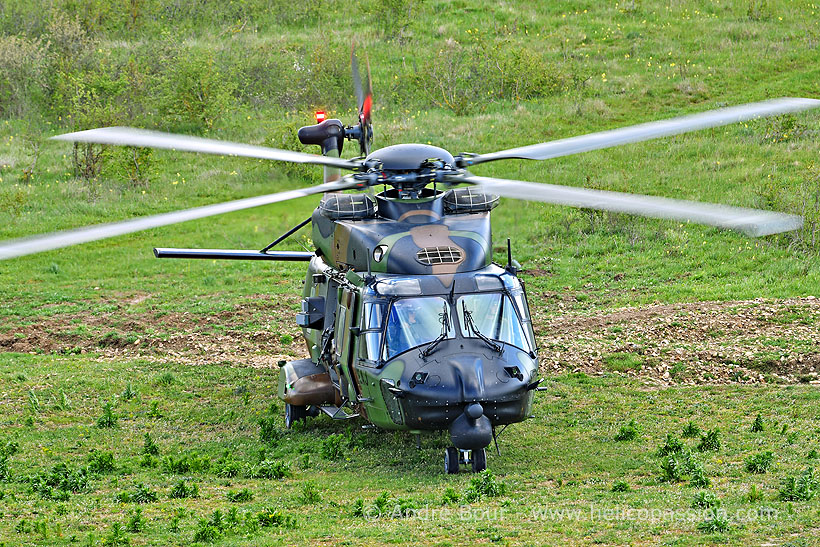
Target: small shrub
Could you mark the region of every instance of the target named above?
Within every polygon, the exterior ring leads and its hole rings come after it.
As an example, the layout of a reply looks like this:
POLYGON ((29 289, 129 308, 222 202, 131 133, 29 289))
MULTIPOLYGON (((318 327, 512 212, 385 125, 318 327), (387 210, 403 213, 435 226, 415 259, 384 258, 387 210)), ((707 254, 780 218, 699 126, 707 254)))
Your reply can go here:
POLYGON ((213 468, 216 475, 223 478, 233 478, 238 476, 241 470, 241 466, 240 463, 234 460, 228 451, 225 451, 221 457, 215 462, 213 468))
POLYGON ((820 455, 818 455, 818 451, 816 449, 812 449, 808 452, 807 457, 807 459, 818 459, 819 456, 820 458, 820 455))
POLYGON ((269 460, 265 460, 253 468, 249 478, 266 479, 280 479, 292 475, 289 466, 284 462, 269 460))
POLYGON ((718 428, 710 430, 705 434, 701 436, 701 440, 697 447, 699 451, 718 451, 721 445, 720 436, 720 432, 718 428))
POLYGON ((506 490, 506 485, 502 482, 498 481, 490 470, 485 470, 471 477, 470 484, 463 494, 463 499, 468 502, 472 502, 480 499, 484 497, 496 497, 505 494, 506 490))
POLYGON ((683 482, 685 473, 683 466, 676 457, 671 455, 664 458, 661 463, 661 476, 660 480, 664 482, 683 482))
POLYGON ((442 505, 458 504, 460 497, 455 489, 451 487, 447 487, 444 492, 442 499, 442 505))
POLYGON ((259 422, 260 428, 260 441, 268 445, 275 446, 284 436, 284 432, 278 427, 278 423, 281 421, 280 418, 269 415, 264 417, 260 418, 259 422))
POLYGON ((763 419, 761 414, 758 413, 751 427, 751 432, 763 432, 765 428, 763 419))
MULTIPOLYGON (((351 511, 351 515, 357 517, 364 517, 364 502, 362 498, 357 498, 354 502, 351 511)), ((452 488, 448 488, 448 490, 453 490, 452 488)), ((457 498, 457 493, 456 496, 457 498)))
POLYGON ((12 481, 12 474, 9 466, 8 457, 4 456, 0 458, 0 483, 5 482, 7 483, 12 481))
POLYGON ((667 434, 665 442, 658 450, 657 455, 661 457, 670 455, 683 453, 686 449, 685 444, 672 434, 667 434))
POLYGON ((140 504, 149 503, 157 501, 158 497, 157 493, 151 490, 142 483, 137 483, 131 492, 122 492, 116 496, 117 501, 124 503, 136 503, 140 504))
POLYGON ((751 473, 762 474, 766 472, 774 461, 774 455, 772 451, 766 451, 748 456, 745 460, 745 467, 746 471, 751 473))
POLYGON ((144 454, 140 460, 139 465, 144 468, 155 468, 159 466, 159 460, 154 456, 148 454, 144 454))
POLYGON ((711 479, 707 476, 703 467, 700 463, 693 462, 688 470, 690 478, 690 485, 697 488, 705 488, 711 486, 711 479))
POLYGON ((312 505, 321 502, 322 498, 320 493, 316 485, 313 481, 307 481, 302 487, 301 493, 298 500, 304 505, 312 505))
POLYGON ((144 437, 143 454, 153 456, 158 456, 160 452, 158 446, 152 438, 149 433, 145 433, 144 437))
POLYGON ((107 547, 118 547, 130 545, 130 540, 124 531, 120 523, 114 523, 111 528, 111 532, 103 541, 103 545, 107 547))
POLYGON ((629 484, 623 480, 619 480, 614 482, 611 488, 611 492, 625 492, 630 490, 629 484))
POLYGON ((729 522, 727 517, 723 511, 715 509, 711 509, 706 519, 697 525, 698 530, 705 533, 723 533, 729 531, 729 522))
POLYGON ((130 382, 129 382, 124 390, 120 396, 122 399, 127 401, 133 399, 137 396, 137 392, 133 388, 130 382))
POLYGON ((97 428, 113 428, 117 427, 118 417, 114 413, 112 404, 107 401, 103 407, 103 412, 102 416, 98 419, 97 424, 97 428))
POLYGON ((88 488, 89 481, 87 469, 83 468, 72 470, 64 463, 59 463, 53 467, 49 472, 42 472, 28 479, 32 491, 39 494, 44 499, 48 499, 60 501, 66 501, 71 493, 78 493, 84 491, 88 488))
POLYGON ((88 471, 92 473, 101 474, 110 473, 116 470, 115 460, 113 454, 110 452, 103 452, 95 450, 88 456, 88 471))
POLYGON ((720 506, 720 501, 714 493, 705 491, 700 491, 695 494, 692 504, 692 508, 716 508, 720 506))
POLYGON ((747 497, 750 503, 755 503, 763 500, 764 496, 762 490, 755 485, 752 485, 749 490, 747 497))
POLYGON ((636 439, 638 436, 638 426, 634 419, 631 419, 628 424, 621 426, 620 430, 614 437, 614 441, 630 441, 636 439))
POLYGON ((157 378, 156 382, 160 385, 169 386, 173 384, 177 381, 174 375, 170 372, 161 373, 157 378))
POLYGON ((30 389, 28 392, 28 402, 30 411, 34 414, 39 414, 41 410, 39 399, 34 391, 30 389))
POLYGON ((158 402, 156 401, 151 401, 150 409, 148 413, 148 417, 151 418, 158 419, 163 417, 163 415, 159 409, 158 402))
POLYGON ((778 498, 783 501, 810 501, 814 496, 818 488, 818 482, 814 474, 813 468, 808 467, 798 476, 787 476, 782 480, 778 498))
POLYGON ((254 496, 252 492, 248 488, 244 488, 237 491, 227 491, 226 496, 227 500, 234 503, 242 503, 252 501, 254 496))
POLYGON ((701 432, 700 428, 692 421, 689 421, 684 427, 682 431, 682 436, 685 438, 696 438, 700 436, 701 432))
POLYGON ((183 479, 182 479, 172 487, 169 496, 172 499, 199 498, 199 487, 195 484, 189 484, 183 479))
POLYGON ((15 441, 6 441, 0 444, 0 458, 4 458, 9 457, 15 454, 19 451, 19 444, 15 441))
POLYGON ((133 533, 139 533, 144 531, 147 521, 142 515, 142 509, 137 507, 132 514, 126 526, 126 531, 133 533))
POLYGON ((202 518, 199 522, 198 526, 194 534, 193 539, 194 542, 209 543, 213 543, 221 539, 223 531, 216 527, 207 519, 202 518))
POLYGON ((321 450, 321 454, 324 459, 331 460, 338 460, 344 458, 345 452, 344 446, 345 437, 340 433, 330 435, 322 441, 321 450))
POLYGON ((292 516, 284 514, 277 510, 270 508, 266 508, 256 514, 256 520, 261 527, 271 527, 292 528, 296 528, 296 519, 292 516))

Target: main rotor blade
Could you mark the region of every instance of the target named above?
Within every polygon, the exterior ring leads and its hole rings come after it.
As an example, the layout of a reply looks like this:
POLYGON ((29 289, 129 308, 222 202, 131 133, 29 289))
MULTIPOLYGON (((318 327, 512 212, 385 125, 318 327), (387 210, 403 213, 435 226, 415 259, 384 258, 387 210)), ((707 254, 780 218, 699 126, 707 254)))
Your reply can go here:
POLYGON ((361 167, 361 162, 331 157, 232 142, 125 127, 106 127, 54 136, 50 138, 58 140, 165 149, 276 160, 295 163, 312 164, 355 170, 361 167))
POLYGON ((461 182, 475 184, 492 194, 518 199, 543 202, 576 207, 631 214, 647 217, 677 220, 702 224, 740 231, 752 237, 762 236, 799 229, 803 222, 802 217, 782 213, 707 203, 583 188, 475 176, 469 175, 448 177, 448 182, 455 183, 461 182))
POLYGON ((144 230, 246 209, 288 200, 318 193, 336 191, 361 187, 361 183, 347 178, 316 186, 199 207, 186 210, 166 213, 124 221, 97 225, 43 235, 0 242, 0 260, 42 252, 144 230))
POLYGON ((542 160, 642 141, 753 119, 820 107, 820 100, 801 98, 780 98, 777 99, 708 111, 701 113, 652 122, 558 140, 490 153, 467 158, 468 165, 473 165, 503 159, 521 159, 542 160))

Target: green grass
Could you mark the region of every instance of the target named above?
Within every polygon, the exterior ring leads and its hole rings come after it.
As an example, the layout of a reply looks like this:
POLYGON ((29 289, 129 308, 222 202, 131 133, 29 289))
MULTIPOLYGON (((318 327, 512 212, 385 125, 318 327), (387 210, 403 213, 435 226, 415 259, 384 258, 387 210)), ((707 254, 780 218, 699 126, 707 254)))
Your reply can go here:
MULTIPOLYGON (((304 428, 283 432, 274 371, 250 364, 254 357, 272 360, 296 354, 300 334, 293 321, 304 272, 301 264, 155 260, 151 247, 260 248, 311 214, 317 199, 306 198, 0 263, 0 343, 25 343, 25 353, 0 353, 0 443, 19 442, 19 452, 0 455, 0 541, 8 545, 102 544, 126 536, 132 544, 183 545, 212 536, 221 545, 411 542, 425 544, 761 544, 775 537, 812 536, 820 521, 815 501, 804 501, 818 443, 816 388, 803 385, 652 387, 615 375, 565 374, 547 377, 532 420, 509 429, 488 464, 506 493, 474 502, 460 514, 471 476, 444 476, 441 463, 446 437, 425 437, 419 451, 411 437, 316 419, 304 428), (723 513, 689 515, 696 489, 686 483, 663 482, 657 448, 691 421, 703 432, 720 429, 720 448, 696 455, 723 513), (86 466, 110 467, 109 453, 115 470, 89 474, 89 487, 62 500, 42 498, 25 478, 46 475, 63 462, 68 476, 86 466), (244 342, 220 363, 195 357, 224 335, 244 342), (181 356, 150 349, 185 334, 206 344, 181 356), (765 474, 746 472, 748 458, 770 451, 775 455, 765 474), (362 516, 374 505, 401 509, 397 518, 355 516, 358 499, 362 516), (118 494, 156 492, 155 503, 118 503, 118 494), (631 419, 641 426, 627 443, 612 440, 631 419), (198 497, 169 497, 180 484, 198 486, 198 497), (752 433, 752 416, 763 415, 766 429, 752 433), (115 418, 98 427, 106 403, 115 418), (264 444, 260 439, 261 420, 268 424, 264 444), (646 520, 644 509, 666 516, 646 520)), ((376 146, 415 141, 481 153, 772 97, 817 95, 820 8, 806 1, 573 4, 512 2, 372 0, 355 5, 337 2, 136 3, 137 13, 105 0, 77 9, 74 4, 9 1, 0 20, 0 35, 45 36, 62 9, 95 41, 86 68, 60 67, 80 77, 148 74, 157 81, 134 79, 123 96, 115 84, 100 89, 100 105, 127 105, 115 121, 302 150, 293 133, 320 106, 350 123, 353 101, 347 66, 352 38, 368 53, 374 81, 376 146), (161 115, 163 85, 174 82, 182 62, 155 63, 160 44, 194 61, 211 58, 230 88, 210 126, 161 115), (469 94, 492 76, 483 61, 508 62, 520 51, 520 81, 545 87, 523 98, 499 88, 479 100, 469 94), (456 109, 437 105, 438 67, 452 54, 477 71, 462 90, 466 102, 456 109), (311 67, 313 80, 294 66, 311 67)), ((541 325, 570 311, 583 317, 626 306, 677 302, 776 299, 815 295, 820 279, 815 223, 820 115, 816 112, 738 125, 542 162, 509 161, 477 166, 476 174, 778 209, 807 215, 806 231, 758 240, 711 228, 589 212, 506 199, 493 213, 496 261, 506 262, 505 238, 511 237, 514 257, 522 264, 535 323, 541 325)), ((115 152, 93 181, 73 176, 70 145, 43 140, 84 124, 76 112, 58 108, 60 88, 26 85, 49 95, 19 111, 4 90, 6 72, 0 75, 0 240, 268 193, 316 183, 320 170, 241 159, 154 152, 145 180, 130 183, 115 152)), ((812 353, 812 336, 788 332, 754 339, 761 348, 743 361, 768 375, 783 355, 812 353)), ((653 360, 635 352, 627 325, 607 329, 617 343, 604 353, 605 368, 614 372, 636 371, 653 360)), ((818 318, 809 306, 793 306, 764 320, 775 326, 813 328, 818 318)), ((300 251, 311 244, 306 230, 280 247, 300 251)), ((669 371, 672 378, 688 378, 694 367, 684 358, 669 371)), ((687 316, 675 317, 670 328, 692 327, 687 316)), ((702 333, 708 339, 728 336, 721 328, 702 333)), ((695 449, 700 439, 686 437, 687 449, 695 449)))
MULTIPOLYGON (((709 429, 744 424, 723 435, 720 450, 697 455, 730 523, 721 541, 744 545, 784 534, 806 534, 816 523, 816 508, 807 501, 778 502, 784 481, 805 475, 806 454, 817 442, 814 390, 807 386, 744 388, 731 386, 670 388, 646 394, 636 383, 610 376, 579 383, 574 376, 552 377, 536 401, 533 419, 514 427, 501 438, 501 456, 489 455, 494 479, 471 485, 472 475, 446 476, 440 468, 446 437, 424 436, 420 450, 410 435, 362 430, 320 417, 266 445, 260 441, 259 420, 273 409, 282 429, 281 406, 275 396, 275 379, 267 371, 241 367, 170 365, 143 361, 101 362, 82 356, 53 357, 6 354, 0 372, 7 386, 2 398, 4 439, 17 441, 20 450, 7 457, 12 481, 1 483, 5 520, 0 529, 0 540, 15 544, 66 544, 109 535, 115 522, 125 527, 136 508, 141 508, 145 531, 128 534, 132 541, 182 545, 190 542, 202 519, 237 508, 238 518, 270 509, 296 521, 296 528, 263 527, 255 532, 242 522, 223 531, 224 545, 306 543, 329 534, 358 545, 386 542, 401 532, 403 540, 426 544, 476 542, 493 535, 513 545, 546 542, 626 544, 639 537, 656 544, 678 539, 683 544, 698 544, 707 539, 698 532, 698 521, 667 520, 687 515, 696 491, 685 482, 663 482, 658 448, 670 432, 677 432, 690 419, 709 429), (104 459, 103 472, 91 473, 87 488, 52 502, 33 493, 24 479, 65 462, 70 471, 104 459), (189 455, 189 461, 210 462, 179 474, 164 465, 141 467, 147 432, 157 445, 160 459, 189 455), (103 430, 95 427, 101 399, 113 399, 134 381, 141 397, 118 401, 119 428, 103 430), (751 432, 749 414, 759 412, 806 433, 790 445, 776 431, 751 432), (28 426, 27 390, 34 389, 42 401, 52 401, 59 389, 70 393, 75 402, 69 411, 47 403, 28 426), (745 466, 762 442, 777 453, 777 467, 762 475, 747 473, 745 466), (642 419, 641 436, 629 444, 612 441, 613 432, 629 416, 642 419), (282 478, 250 478, 262 458, 286 466, 291 472, 282 478), (323 458, 323 438, 341 432, 344 457, 332 459, 323 458), (168 369, 180 380, 171 389, 138 379, 153 376, 168 369), (220 477, 217 463, 227 452, 240 468, 233 478, 220 477), (376 524, 354 512, 358 498, 365 513, 373 503, 386 505, 376 524), (48 537, 13 531, 18 522, 43 522, 48 537), (161 397, 169 409, 162 418, 149 418, 150 400, 161 397), (771 518, 746 518, 765 505, 777 513, 771 518), (441 504, 447 496, 474 500, 463 507, 441 504), (236 385, 253 385, 248 404, 235 391, 236 385), (173 515, 179 515, 179 534, 168 531, 173 515), (10 379, 22 368, 29 374, 25 382, 10 379), (406 516, 391 516, 395 503, 405 507, 406 516), (654 510, 656 519, 642 518, 638 509, 654 510), (762 492, 762 499, 748 500, 750 488, 762 492), (470 492, 477 489, 495 493, 476 497, 470 492)), ((693 451, 697 441, 683 441, 693 451)))

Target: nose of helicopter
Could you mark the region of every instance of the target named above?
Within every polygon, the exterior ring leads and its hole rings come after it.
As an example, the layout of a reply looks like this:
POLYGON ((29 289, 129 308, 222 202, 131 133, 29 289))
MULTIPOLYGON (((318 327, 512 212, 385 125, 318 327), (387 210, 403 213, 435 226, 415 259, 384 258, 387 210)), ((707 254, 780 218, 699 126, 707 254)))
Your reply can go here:
POLYGON ((468 449, 484 448, 491 442, 493 426, 519 422, 526 418, 531 411, 533 391, 529 387, 537 367, 535 359, 529 354, 510 346, 505 346, 503 353, 496 352, 485 346, 482 341, 461 340, 443 344, 426 358, 405 356, 405 365, 400 384, 402 391, 401 406, 407 426, 419 429, 449 429, 454 444, 457 448, 468 449))

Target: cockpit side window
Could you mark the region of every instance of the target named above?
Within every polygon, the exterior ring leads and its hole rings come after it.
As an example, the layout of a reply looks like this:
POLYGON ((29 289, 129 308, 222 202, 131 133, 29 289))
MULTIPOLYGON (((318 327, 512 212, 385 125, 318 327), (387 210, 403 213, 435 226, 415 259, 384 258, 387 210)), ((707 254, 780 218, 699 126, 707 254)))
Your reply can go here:
POLYGON ((360 357, 369 361, 378 361, 381 345, 384 320, 389 303, 385 300, 366 301, 363 306, 362 321, 361 327, 362 333, 360 340, 360 357))

